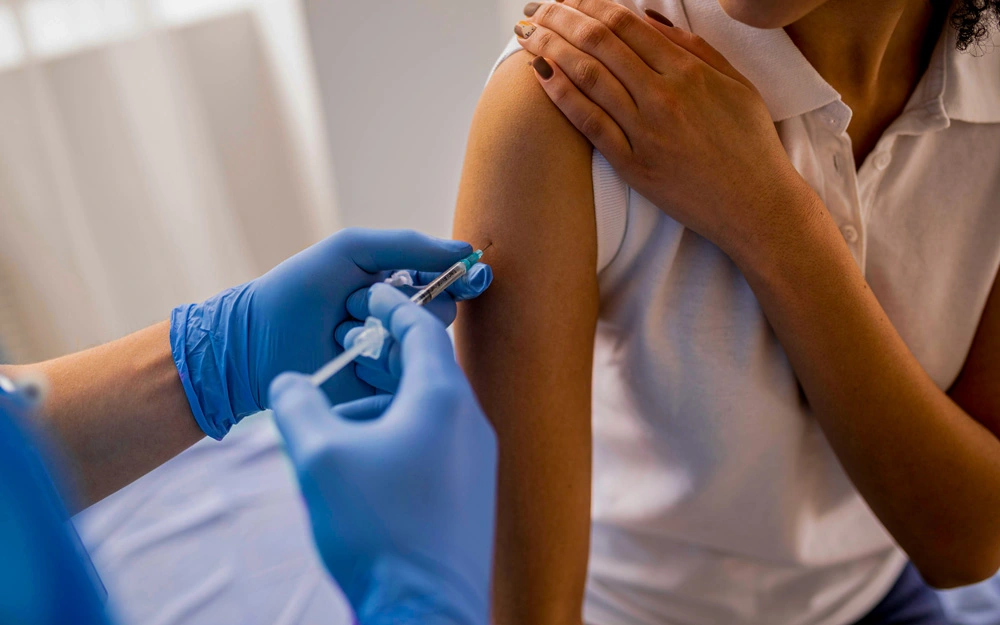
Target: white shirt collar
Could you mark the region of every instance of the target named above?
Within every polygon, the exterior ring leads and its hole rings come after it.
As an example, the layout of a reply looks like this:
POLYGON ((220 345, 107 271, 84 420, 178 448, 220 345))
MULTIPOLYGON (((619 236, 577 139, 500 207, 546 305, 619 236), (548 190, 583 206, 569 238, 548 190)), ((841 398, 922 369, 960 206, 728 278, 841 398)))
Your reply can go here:
MULTIPOLYGON (((825 81, 802 54, 783 29, 758 29, 732 19, 723 10, 717 0, 686 0, 683 4, 685 24, 677 24, 698 34, 719 51, 758 88, 775 122, 798 116, 821 108, 841 99, 839 93, 825 81)), ((946 123, 951 119, 975 123, 1000 123, 1000 52, 972 53, 958 51, 955 46, 956 35, 952 27, 948 23, 934 51, 928 69, 906 109, 925 106, 931 115, 946 123)), ((1000 36, 995 35, 993 43, 982 46, 988 51, 1000 45, 1000 36)))
POLYGON ((937 47, 945 49, 934 53, 943 52, 944 60, 944 87, 941 92, 943 107, 949 118, 972 123, 1000 123, 1000 52, 995 51, 1000 45, 1000 35, 994 33, 991 41, 985 44, 976 52, 960 52, 956 47, 957 36, 953 28, 946 26, 947 33, 937 47))

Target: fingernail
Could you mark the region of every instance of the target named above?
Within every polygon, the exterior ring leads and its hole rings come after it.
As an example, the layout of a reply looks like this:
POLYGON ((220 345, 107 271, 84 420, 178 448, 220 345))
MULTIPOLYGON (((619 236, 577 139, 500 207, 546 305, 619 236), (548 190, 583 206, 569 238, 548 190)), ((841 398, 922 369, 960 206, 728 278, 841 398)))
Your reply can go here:
POLYGON ((540 75, 543 80, 551 79, 554 74, 553 68, 551 66, 543 57, 539 56, 532 61, 532 65, 536 72, 540 75))
POLYGON ((523 10, 524 14, 528 17, 532 17, 541 5, 540 3, 536 2, 530 2, 525 6, 523 10))
POLYGON ((658 22, 659 22, 669 27, 673 27, 675 25, 667 17, 660 13, 652 9, 645 9, 646 15, 658 22))
POLYGON ((535 31, 537 27, 529 22, 525 21, 521 21, 515 26, 514 30, 517 36, 523 39, 529 38, 535 31))

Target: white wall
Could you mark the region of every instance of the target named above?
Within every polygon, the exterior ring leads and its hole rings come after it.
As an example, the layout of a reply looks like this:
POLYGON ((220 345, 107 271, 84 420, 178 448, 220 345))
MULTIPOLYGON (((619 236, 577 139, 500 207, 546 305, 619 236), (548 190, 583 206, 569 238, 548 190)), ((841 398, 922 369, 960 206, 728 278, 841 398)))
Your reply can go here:
POLYGON ((517 0, 384 0, 380 2, 341 2, 333 0, 304 0, 333 158, 341 222, 347 225, 414 228, 441 236, 449 236, 460 171, 471 116, 490 69, 511 34, 524 3, 517 0))
POLYGON ((167 317, 174 305, 200 299, 259 274, 338 227, 328 143, 298 0, 0 0, 0 351, 0 360, 33 361, 59 355, 113 339, 167 317))

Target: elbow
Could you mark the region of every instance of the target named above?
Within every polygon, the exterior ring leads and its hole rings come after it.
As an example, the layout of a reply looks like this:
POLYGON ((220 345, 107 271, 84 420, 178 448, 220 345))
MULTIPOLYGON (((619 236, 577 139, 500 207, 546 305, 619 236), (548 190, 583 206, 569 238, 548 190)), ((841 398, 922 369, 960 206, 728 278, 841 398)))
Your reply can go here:
POLYGON ((944 553, 934 558, 934 562, 918 562, 914 558, 914 564, 927 584, 936 589, 945 590, 975 584, 993 577, 1000 569, 1000 545, 987 545, 981 544, 974 548, 965 548, 944 553))

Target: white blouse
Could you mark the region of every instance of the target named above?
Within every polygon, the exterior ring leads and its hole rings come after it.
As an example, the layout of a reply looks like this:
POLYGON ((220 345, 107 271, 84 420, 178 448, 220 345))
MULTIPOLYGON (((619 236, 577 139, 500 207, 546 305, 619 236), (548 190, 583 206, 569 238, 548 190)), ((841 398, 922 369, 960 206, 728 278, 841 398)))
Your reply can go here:
MULTIPOLYGON (((674 221, 623 182, 596 152, 593 167, 597 219, 601 313, 596 337, 593 394, 594 468, 591 553, 585 619, 595 625, 845 625, 859 619, 888 592, 907 560, 849 481, 805 402, 787 358, 740 271, 716 246, 674 221)), ((977 55, 957 52, 953 30, 947 25, 925 74, 902 115, 886 131, 864 163, 856 167, 847 128, 852 111, 812 67, 782 29, 760 30, 729 19, 715 0, 619 0, 634 11, 651 7, 710 42, 760 89, 793 164, 824 200, 878 299, 909 348, 939 387, 947 390, 962 368, 1000 265, 1000 51, 977 55)), ((521 48, 513 41, 500 61, 521 48)))

